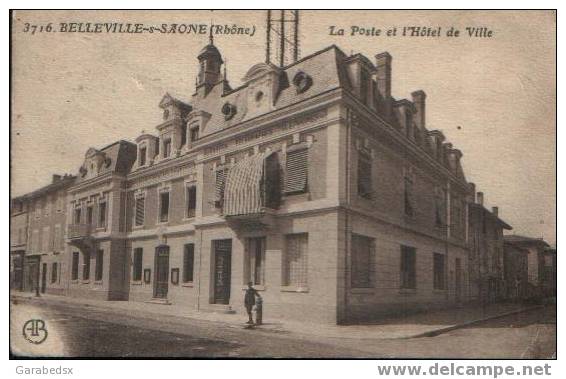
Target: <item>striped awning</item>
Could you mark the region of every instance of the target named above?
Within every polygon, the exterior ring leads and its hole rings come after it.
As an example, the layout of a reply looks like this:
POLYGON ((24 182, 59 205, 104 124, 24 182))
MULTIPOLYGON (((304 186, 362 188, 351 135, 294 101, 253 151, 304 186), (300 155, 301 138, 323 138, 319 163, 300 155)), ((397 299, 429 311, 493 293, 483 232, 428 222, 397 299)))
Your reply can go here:
POLYGON ((272 152, 263 152, 242 159, 229 169, 226 178, 224 194, 224 205, 223 212, 225 216, 232 216, 252 214, 256 214, 263 211, 264 203, 264 197, 262 185, 262 181, 264 173, 264 165, 266 158, 272 154, 272 152))

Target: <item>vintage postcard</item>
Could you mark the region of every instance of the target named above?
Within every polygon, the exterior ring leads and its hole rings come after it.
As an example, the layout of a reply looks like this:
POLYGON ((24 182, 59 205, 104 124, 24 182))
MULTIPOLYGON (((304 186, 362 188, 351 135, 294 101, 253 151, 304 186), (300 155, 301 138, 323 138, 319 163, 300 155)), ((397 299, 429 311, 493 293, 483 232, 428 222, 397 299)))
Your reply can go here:
MULTIPOLYGON (((284 10, 57 10, 15 10, 10 13, 11 51, 10 348, 12 357, 105 358, 421 358, 556 359, 556 43, 557 13, 552 10, 386 10, 360 11, 284 10)), ((517 367, 519 375, 548 374, 548 363, 517 367)))

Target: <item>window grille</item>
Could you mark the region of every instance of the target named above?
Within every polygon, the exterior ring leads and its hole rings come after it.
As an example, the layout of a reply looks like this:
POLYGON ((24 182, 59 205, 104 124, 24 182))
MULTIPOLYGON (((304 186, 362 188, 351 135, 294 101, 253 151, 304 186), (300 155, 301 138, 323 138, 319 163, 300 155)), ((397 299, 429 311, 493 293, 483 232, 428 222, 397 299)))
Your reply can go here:
POLYGON ((305 234, 294 234, 286 236, 286 249, 284 255, 283 270, 283 285, 288 286, 306 287, 308 284, 308 234, 304 233, 305 234))

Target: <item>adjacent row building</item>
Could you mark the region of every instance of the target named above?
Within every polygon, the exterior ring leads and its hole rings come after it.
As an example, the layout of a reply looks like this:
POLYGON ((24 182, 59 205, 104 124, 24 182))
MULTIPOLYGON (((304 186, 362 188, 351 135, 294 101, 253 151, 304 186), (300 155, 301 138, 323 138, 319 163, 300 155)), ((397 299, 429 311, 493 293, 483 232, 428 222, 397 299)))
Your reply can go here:
POLYGON ((12 201, 11 283, 14 289, 32 290, 36 279, 41 292, 89 298, 179 304, 193 310, 231 312, 242 312, 245 285, 251 281, 264 299, 265 314, 272 317, 309 319, 316 322, 339 323, 451 305, 503 290, 503 230, 511 227, 498 218, 497 209, 488 212, 473 184, 467 182, 461 164, 462 153, 426 123, 426 93, 415 90, 410 99, 397 99, 391 94, 392 56, 382 52, 371 59, 361 54, 347 55, 334 45, 282 67, 262 62, 251 67, 238 87, 232 88, 222 70, 223 58, 212 41, 197 56, 199 73, 191 99, 187 103, 166 94, 159 104, 163 117, 154 134, 144 133, 131 142, 119 141, 99 149, 88 149, 76 175, 56 177, 51 185, 12 201))

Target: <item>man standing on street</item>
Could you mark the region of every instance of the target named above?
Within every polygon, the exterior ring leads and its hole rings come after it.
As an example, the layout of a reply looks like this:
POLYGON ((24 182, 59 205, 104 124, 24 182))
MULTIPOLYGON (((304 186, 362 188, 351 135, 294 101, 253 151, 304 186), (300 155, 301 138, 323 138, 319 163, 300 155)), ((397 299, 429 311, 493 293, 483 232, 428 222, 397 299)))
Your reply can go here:
POLYGON ((250 280, 250 282, 248 282, 248 288, 245 293, 245 297, 244 301, 246 309, 249 319, 247 323, 248 324, 254 324, 252 313, 253 306, 255 305, 256 301, 256 296, 261 299, 261 297, 257 291, 253 288, 253 284, 250 280))

